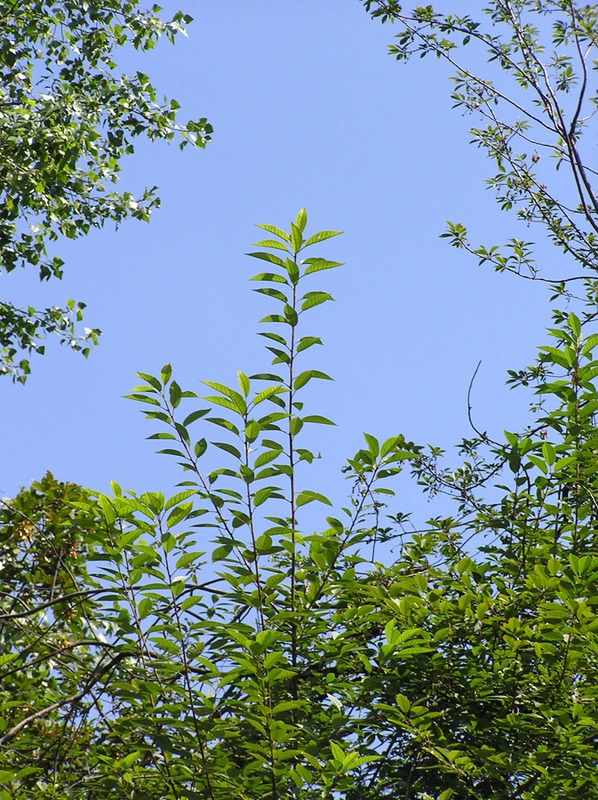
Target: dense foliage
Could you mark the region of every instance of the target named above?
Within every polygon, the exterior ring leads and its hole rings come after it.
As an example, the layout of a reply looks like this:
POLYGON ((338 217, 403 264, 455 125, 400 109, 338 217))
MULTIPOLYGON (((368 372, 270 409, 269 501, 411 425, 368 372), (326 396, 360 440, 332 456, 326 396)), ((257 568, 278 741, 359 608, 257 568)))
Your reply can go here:
MULTIPOLYGON (((347 460, 348 499, 337 509, 324 488, 308 482, 318 427, 332 422, 309 407, 308 385, 329 376, 310 365, 310 353, 323 342, 307 325, 313 310, 333 299, 319 281, 340 265, 318 252, 337 231, 307 234, 307 213, 302 209, 287 231, 268 224, 254 254, 264 270, 254 276, 256 290, 275 304, 261 333, 273 362, 255 376, 239 371, 234 386, 208 381, 204 399, 180 387, 167 364, 158 375, 145 374, 131 395, 157 429, 151 437, 181 466, 180 491, 171 498, 155 492, 98 494, 47 477, 2 506, 0 513, 0 798, 21 800, 123 797, 132 800, 243 800, 416 798, 420 800, 570 800, 598 798, 596 782, 598 731, 598 577, 597 518, 598 292, 589 255, 593 214, 587 203, 546 205, 528 171, 517 173, 521 160, 507 147, 498 174, 520 194, 516 206, 526 221, 543 223, 556 243, 575 259, 577 298, 561 280, 553 286, 553 325, 534 365, 510 373, 510 384, 531 396, 529 427, 494 441, 481 430, 460 442, 458 466, 447 467, 443 451, 411 442, 401 433, 382 441, 365 433, 363 448, 347 460), (395 500, 393 487, 400 472, 431 497, 443 495, 442 513, 425 522, 415 521, 395 500), (572 220, 555 234, 562 207, 572 220)), ((581 24, 591 21, 585 5, 503 1, 489 4, 492 28, 469 21, 470 37, 494 47, 505 12, 560 11, 555 30, 568 18, 577 34, 554 39, 553 46, 580 54, 581 24)), ((419 8, 409 20, 395 4, 368 2, 371 12, 413 27, 398 34, 403 47, 415 35, 426 52, 439 52, 438 36, 462 35, 463 20, 419 8)), ((532 263, 501 261, 500 249, 480 258, 518 274, 532 263)), ((510 30, 533 36, 516 14, 510 30)), ((453 227, 452 243, 468 247, 466 236, 453 227)), ((520 38, 502 67, 523 52, 520 38)), ((454 61, 453 45, 441 47, 454 61)))
MULTIPOLYGON (((134 152, 134 138, 144 135, 152 140, 181 138, 181 147, 188 143, 204 147, 212 129, 205 119, 181 125, 177 120, 178 103, 174 100, 160 100, 148 76, 138 71, 133 75, 125 75, 116 62, 118 49, 151 50, 163 35, 172 41, 192 18, 178 12, 168 21, 159 18, 159 7, 146 11, 137 0, 89 0, 83 3, 69 0, 5 0, 0 3, 0 272, 7 274, 19 267, 36 267, 41 280, 61 277, 64 263, 58 254, 48 254, 48 244, 62 236, 77 238, 109 221, 118 223, 130 216, 146 220, 159 202, 155 186, 140 197, 115 189, 122 158, 134 152)), ((55 334, 72 348, 87 354, 100 332, 95 329, 78 330, 85 303, 69 301, 65 308, 18 308, 3 296, 0 300, 0 372, 23 382, 30 370, 27 353, 43 352, 46 335, 55 334)))
POLYGON ((529 376, 541 397, 531 429, 492 443, 484 437, 462 442, 463 464, 450 472, 439 466, 440 452, 415 445, 399 435, 380 443, 367 433, 364 447, 346 463, 351 494, 344 508, 332 509, 331 500, 308 484, 305 470, 314 458, 305 431, 331 421, 304 408, 301 393, 308 382, 328 376, 301 363, 320 339, 304 331, 305 313, 332 298, 326 291, 305 286, 336 263, 318 256, 300 258, 304 250, 336 234, 328 230, 305 239, 303 210, 287 232, 271 226, 256 255, 269 269, 255 276, 258 290, 280 306, 263 321, 274 370, 249 377, 239 371, 237 387, 210 382, 203 402, 177 384, 168 365, 159 376, 145 375, 132 396, 161 427, 153 436, 182 465, 181 493, 167 499, 160 493, 92 495, 49 478, 5 505, 2 522, 3 550, 3 772, 6 798, 168 798, 372 798, 377 797, 562 798, 595 797, 598 646, 596 520, 595 427, 598 334, 586 333, 596 314, 594 301, 585 316, 555 312, 554 343, 543 349, 529 376), (406 468, 426 490, 452 496, 456 511, 411 531, 393 500, 392 479, 406 468), (375 541, 394 542, 392 563, 375 562, 375 541), (313 515, 304 512, 311 502, 323 506, 325 522, 312 533, 313 515))

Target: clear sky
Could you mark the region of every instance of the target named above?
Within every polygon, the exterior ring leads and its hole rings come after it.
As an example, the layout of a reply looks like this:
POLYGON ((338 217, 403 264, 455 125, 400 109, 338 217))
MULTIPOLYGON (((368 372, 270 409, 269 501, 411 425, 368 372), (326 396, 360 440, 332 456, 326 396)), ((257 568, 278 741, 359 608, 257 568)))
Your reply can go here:
MULTIPOLYGON (((67 261, 64 280, 38 289, 33 276, 6 279, 6 294, 15 301, 48 305, 73 297, 88 302, 87 324, 104 330, 100 345, 87 361, 56 346, 33 362, 33 374, 24 388, 2 380, 0 394, 3 421, 0 494, 10 496, 46 471, 104 492, 113 478, 133 490, 169 490, 181 476, 173 463, 144 438, 156 429, 144 420, 136 404, 121 397, 136 385, 135 371, 157 372, 169 360, 182 387, 201 391, 200 378, 233 383, 237 367, 250 374, 270 365, 256 332, 266 307, 247 281, 260 264, 243 255, 259 237, 255 222, 286 226, 302 205, 309 209, 309 230, 336 228, 346 233, 321 249, 327 256, 347 263, 340 271, 322 274, 319 287, 331 291, 337 302, 312 313, 310 332, 325 339, 314 366, 332 373, 336 383, 320 383, 312 394, 313 412, 332 417, 339 427, 318 431, 313 444, 328 457, 313 480, 336 482, 340 465, 360 445, 362 430, 384 437, 403 432, 410 438, 448 447, 470 433, 467 423, 467 389, 477 362, 484 360, 473 394, 476 424, 495 435, 522 422, 529 397, 503 388, 507 369, 528 365, 550 319, 545 288, 479 267, 476 260, 439 239, 448 218, 471 226, 472 238, 490 244, 526 234, 498 210, 483 183, 493 169, 468 142, 468 120, 451 110, 450 85, 442 65, 434 59, 399 65, 386 53, 394 30, 369 19, 358 0, 188 0, 185 9, 195 17, 187 38, 122 63, 149 73, 160 91, 181 101, 183 118, 208 117, 215 129, 213 143, 203 152, 143 143, 123 171, 122 187, 137 191, 158 184, 164 202, 149 226, 131 220, 116 232, 107 229, 60 248, 67 261)), ((167 12, 186 3, 163 3, 167 12)))

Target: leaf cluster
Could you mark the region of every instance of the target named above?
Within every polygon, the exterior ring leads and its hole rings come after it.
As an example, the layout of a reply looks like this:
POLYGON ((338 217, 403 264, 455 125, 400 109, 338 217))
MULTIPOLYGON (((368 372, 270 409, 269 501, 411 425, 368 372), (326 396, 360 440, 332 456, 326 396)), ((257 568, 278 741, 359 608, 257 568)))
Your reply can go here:
MULTIPOLYGON (((133 153, 137 136, 168 140, 179 139, 181 148, 189 144, 203 147, 210 138, 211 127, 205 118, 183 124, 178 120, 178 101, 159 98, 148 76, 141 72, 126 76, 117 66, 117 51, 129 46, 141 51, 151 50, 162 36, 172 41, 192 18, 177 11, 169 21, 161 18, 159 6, 145 10, 137 0, 34 2, 3 2, 0 13, 0 268, 6 274, 20 267, 36 267, 41 280, 61 278, 64 262, 47 248, 61 237, 76 238, 110 221, 117 224, 130 217, 147 221, 159 202, 155 187, 146 189, 140 197, 116 189, 122 158, 133 153)), ((100 333, 97 329, 76 331, 85 305, 70 301, 66 308, 19 308, 4 299, 0 306, 0 372, 24 383, 29 372, 28 352, 43 352, 43 339, 57 333, 59 340, 86 355, 100 333)))
POLYGON ((511 380, 535 388, 534 419, 529 428, 494 441, 482 433, 461 443, 458 469, 447 468, 442 451, 417 445, 400 435, 381 441, 370 433, 344 469, 351 491, 342 507, 305 481, 305 470, 316 457, 305 438, 312 425, 331 421, 306 410, 302 394, 308 381, 329 377, 299 363, 320 338, 303 332, 306 314, 332 297, 306 284, 339 263, 302 252, 337 234, 331 230, 306 237, 307 214, 302 210, 286 232, 272 225, 252 256, 269 265, 254 280, 278 310, 262 320, 273 371, 250 376, 239 370, 234 386, 207 380, 204 399, 178 385, 168 364, 156 375, 145 373, 131 396, 160 430, 151 435, 182 468, 180 491, 168 498, 158 492, 97 494, 55 482, 50 476, 5 505, 0 528, 3 544, 2 651, 0 798, 123 798, 134 800, 205 798, 361 799, 387 797, 529 800, 594 797, 598 711, 598 610, 594 587, 598 575, 595 411, 598 404, 594 294, 582 314, 556 310, 550 345, 540 348, 537 364, 511 380), (395 504, 393 482, 405 470, 426 493, 446 495, 455 510, 417 525, 395 504), (319 523, 306 511, 311 504, 324 510, 319 523), (377 561, 377 545, 393 557, 377 561))

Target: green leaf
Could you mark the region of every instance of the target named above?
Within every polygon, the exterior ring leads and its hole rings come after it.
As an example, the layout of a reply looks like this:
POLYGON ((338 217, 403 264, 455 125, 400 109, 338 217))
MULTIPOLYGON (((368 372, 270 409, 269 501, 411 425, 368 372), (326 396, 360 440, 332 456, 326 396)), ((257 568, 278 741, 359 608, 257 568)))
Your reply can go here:
MULTIPOLYGON (((254 252, 248 253, 245 255, 255 258, 269 262, 281 267, 285 268, 285 261, 278 256, 264 251, 260 251, 258 252, 254 252)), ((263 278, 254 278, 254 280, 263 280, 263 278)))
POLYGON ((250 420, 245 429, 245 435, 248 442, 253 443, 259 436, 261 432, 261 427, 259 423, 255 420, 250 420))
POLYGON ((287 303, 288 301, 287 295, 283 292, 273 287, 260 287, 252 291, 262 294, 266 296, 271 297, 283 303, 287 303))
POLYGON ((255 460, 253 466, 255 470, 270 462, 276 459, 282 452, 282 448, 276 450, 268 450, 260 454, 255 460))
POLYGON ((159 379, 151 375, 146 373, 138 372, 137 375, 144 380, 157 391, 161 391, 162 387, 162 384, 159 379))
POLYGON ((309 348, 314 345, 323 345, 322 340, 318 337, 311 336, 307 336, 300 339, 297 345, 297 352, 301 352, 309 348))
POLYGON ((542 443, 542 452, 547 465, 550 467, 555 463, 556 459, 556 453, 553 446, 547 442, 542 443))
MULTIPOLYGON (((225 397, 219 396, 205 396, 205 400, 228 409, 233 412, 242 414, 246 412, 246 405, 244 411, 240 410, 238 402, 234 402, 225 397)), ((212 422, 215 420, 209 420, 212 422)))
POLYGON ((380 449, 380 455, 384 458, 401 443, 402 440, 401 437, 391 437, 384 441, 380 449))
POLYGON ((568 317, 568 322, 571 329, 575 336, 579 338, 581 335, 581 323, 579 317, 573 313, 570 313, 568 317))
POLYGON ((380 450, 380 446, 378 440, 373 436, 364 432, 364 437, 373 456, 375 459, 379 454, 380 450))
POLYGON ((277 240, 268 239, 266 240, 262 240, 254 243, 254 246, 270 248, 281 250, 288 252, 287 246, 281 242, 277 240))
POLYGON ((148 597, 144 597, 138 604, 138 612, 140 619, 144 619, 151 613, 154 603, 152 599, 148 597))
POLYGON ((284 306, 284 313, 285 321, 293 327, 297 325, 298 321, 298 314, 295 308, 294 308, 288 304, 284 306))
POLYGON ((197 495, 197 491, 195 489, 191 489, 180 492, 175 495, 171 496, 166 502, 164 506, 164 510, 168 511, 172 508, 190 498, 197 495))
POLYGON ((305 230, 307 224, 308 218, 307 212, 305 208, 302 208, 298 213, 295 222, 295 224, 299 231, 303 234, 305 230))
POLYGON ((233 548, 232 543, 222 545, 214 549, 212 553, 212 562, 214 563, 221 562, 226 560, 230 554, 233 548))
POLYGON ((265 487, 260 489, 254 494, 253 499, 254 506, 257 507, 261 505, 266 501, 272 497, 283 499, 284 497, 280 492, 280 490, 276 487, 271 486, 269 487, 265 487))
POLYGON ((166 520, 166 524, 168 528, 172 528, 179 524, 182 521, 187 519, 193 510, 193 503, 184 503, 176 506, 169 513, 166 520))
POLYGON ((342 262, 337 262, 331 261, 321 258, 307 258, 302 263, 308 265, 305 270, 306 275, 325 270, 336 268, 343 265, 342 262))
POLYGON ((302 297, 301 310, 305 311, 329 301, 333 301, 335 299, 329 293, 316 291, 308 292, 302 297))
POLYGON ((289 428, 291 435, 295 436, 299 434, 303 426, 303 420, 298 417, 292 417, 289 424, 289 428))
POLYGON ((186 428, 194 422, 203 417, 209 413, 209 409, 201 409, 192 412, 184 418, 182 425, 186 428))
POLYGON ((284 231, 274 226, 270 225, 263 224, 259 224, 255 226, 269 232, 282 239, 283 241, 287 242, 291 241, 289 235, 284 231))
POLYGON ((250 381, 247 375, 241 371, 237 370, 239 384, 245 398, 247 398, 250 392, 250 381))
POLYGON ((195 562, 201 561, 202 557, 204 556, 204 552, 187 552, 182 555, 179 558, 176 562, 175 567, 177 570, 182 569, 186 567, 195 562))
POLYGON ((306 247, 326 240, 336 236, 341 235, 342 232, 338 231, 321 231, 311 236, 305 243, 306 247))
POLYGON ((332 502, 325 496, 317 492, 308 490, 304 490, 299 492, 296 498, 296 503, 298 507, 313 502, 319 502, 331 506, 332 502))
POLYGON ((291 222, 291 244, 294 251, 296 253, 300 251, 302 247, 303 243, 303 238, 301 230, 295 223, 291 222))
POLYGON ((285 393, 289 390, 284 386, 279 385, 268 387, 261 391, 254 397, 253 402, 254 407, 259 404, 265 400, 270 398, 275 395, 285 393))
POLYGON ((241 460, 241 454, 239 450, 233 445, 229 443, 223 442, 212 442, 213 445, 226 452, 234 456, 237 460, 241 460))
POLYGON ((299 374, 294 381, 293 387, 296 391, 306 385, 311 379, 333 380, 330 376, 325 373, 318 370, 309 369, 299 374))

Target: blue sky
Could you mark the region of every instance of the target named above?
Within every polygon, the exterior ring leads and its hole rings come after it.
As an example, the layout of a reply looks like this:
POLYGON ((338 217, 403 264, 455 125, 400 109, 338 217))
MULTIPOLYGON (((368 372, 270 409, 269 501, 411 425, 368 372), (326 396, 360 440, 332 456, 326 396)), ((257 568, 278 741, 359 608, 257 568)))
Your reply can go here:
MULTIPOLYGON (((204 152, 143 143, 123 171, 122 187, 137 191, 158 184, 164 202, 149 226, 133 221, 60 247, 67 262, 64 281, 37 287, 33 275, 7 279, 6 292, 13 301, 49 305, 71 296, 88 302, 87 323, 105 331, 100 344, 87 361, 56 346, 33 362, 33 374, 24 388, 2 381, 3 454, 0 470, 0 494, 9 496, 49 469, 59 478, 106 491, 112 478, 135 491, 159 489, 168 492, 181 476, 173 463, 144 439, 154 431, 134 403, 121 397, 136 385, 135 371, 156 372, 169 361, 181 386, 201 392, 200 379, 234 382, 237 367, 251 374, 270 364, 257 331, 266 307, 247 281, 260 265, 243 255, 259 237, 255 222, 286 226, 302 205, 308 207, 310 230, 334 228, 346 232, 321 248, 326 255, 347 264, 340 270, 322 275, 319 287, 329 290, 338 302, 312 314, 310 331, 326 343, 313 364, 336 377, 310 393, 313 411, 334 418, 337 428, 318 431, 312 445, 327 457, 313 478, 338 487, 338 469, 360 444, 363 430, 385 437, 402 432, 412 439, 448 447, 468 434, 466 392, 477 362, 484 360, 473 394, 476 424, 495 435, 522 422, 529 398, 504 388, 506 369, 528 365, 550 319, 546 288, 494 273, 440 239, 447 219, 467 223, 474 239, 490 244, 528 234, 498 210, 483 181, 492 171, 482 154, 468 145, 468 120, 452 110, 447 73, 436 59, 399 64, 386 54, 394 30, 370 20, 357 0, 204 0, 186 8, 195 18, 188 37, 147 56, 122 58, 124 68, 148 71, 160 91, 181 101, 183 118, 207 116, 214 127, 214 140, 204 152)), ((411 496, 400 501, 408 509, 411 496)))

